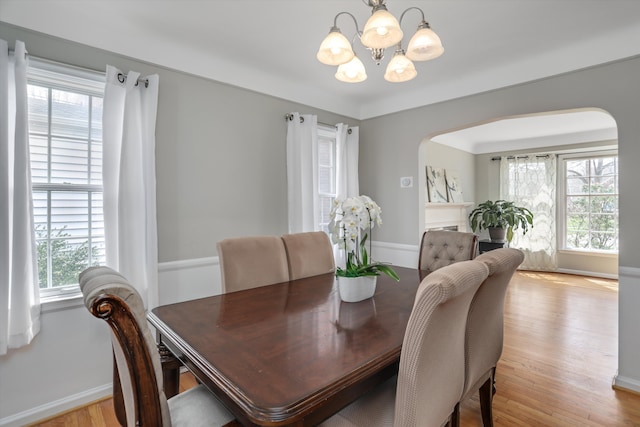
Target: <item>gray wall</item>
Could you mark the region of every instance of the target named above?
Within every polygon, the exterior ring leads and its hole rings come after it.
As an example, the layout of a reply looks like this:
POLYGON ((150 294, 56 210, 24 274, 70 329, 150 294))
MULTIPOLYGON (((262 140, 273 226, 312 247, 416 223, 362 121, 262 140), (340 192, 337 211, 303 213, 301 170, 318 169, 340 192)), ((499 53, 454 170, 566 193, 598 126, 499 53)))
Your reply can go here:
POLYGON ((107 63, 125 71, 134 70, 146 74, 160 74, 160 84, 156 136, 157 199, 159 262, 215 256, 216 242, 226 237, 261 234, 281 234, 287 232, 286 145, 285 113, 294 112, 317 114, 320 122, 359 125, 357 120, 310 107, 130 59, 104 51, 23 30, 0 22, 0 36, 12 46, 15 39, 24 41, 31 55, 104 72, 107 63))
MULTIPOLYGON (((144 63, 85 46, 28 31, 0 22, 0 37, 13 46, 16 39, 24 41, 30 55, 101 71, 109 64, 126 71, 133 70, 146 74, 159 73, 160 85, 156 137, 157 201, 159 262, 216 256, 216 242, 226 237, 256 234, 282 234, 287 232, 287 200, 285 152, 286 130, 285 114, 294 111, 317 114, 319 121, 327 123, 344 122, 357 127, 357 120, 295 103, 144 63)), ((84 307, 77 304, 72 308, 44 312, 42 318, 42 330, 31 345, 0 357, 0 420, 14 414, 110 383, 111 357, 105 324, 91 316, 84 307)))
POLYGON ((499 117, 578 108, 600 108, 610 113, 617 122, 620 165, 620 238, 619 265, 620 278, 619 297, 619 367, 616 384, 640 389, 640 340, 635 330, 640 321, 640 313, 637 309, 640 297, 640 229, 635 223, 640 216, 640 192, 636 189, 640 178, 640 145, 638 141, 640 133, 640 58, 634 58, 516 86, 418 108, 363 121, 361 128, 361 166, 360 171, 361 189, 375 199, 386 213, 385 224, 393 223, 394 227, 380 227, 377 238, 381 241, 412 244, 418 231, 419 201, 418 187, 399 193, 393 184, 402 176, 419 173, 416 155, 420 142, 426 138, 471 124, 480 123, 499 117))

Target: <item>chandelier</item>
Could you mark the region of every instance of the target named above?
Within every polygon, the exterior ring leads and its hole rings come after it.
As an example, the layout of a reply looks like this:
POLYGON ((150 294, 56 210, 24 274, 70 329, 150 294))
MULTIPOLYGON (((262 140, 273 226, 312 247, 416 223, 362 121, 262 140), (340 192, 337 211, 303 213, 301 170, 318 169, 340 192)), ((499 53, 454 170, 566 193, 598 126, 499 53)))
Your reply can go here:
POLYGON ((322 42, 317 54, 317 59, 324 64, 338 66, 335 76, 340 81, 352 83, 363 82, 367 77, 365 67, 361 60, 356 56, 351 43, 341 32, 337 25, 337 20, 340 15, 350 15, 356 25, 356 32, 351 42, 357 37, 363 46, 371 52, 372 58, 378 66, 384 57, 385 49, 395 45, 395 52, 386 69, 384 76, 385 80, 392 82, 404 82, 413 79, 418 74, 412 61, 425 61, 439 57, 444 51, 441 40, 425 20, 423 10, 417 7, 410 7, 403 12, 398 20, 388 11, 384 0, 361 0, 372 9, 372 14, 365 25, 364 30, 360 31, 356 18, 350 12, 341 12, 336 15, 329 33, 322 42), (420 12, 422 18, 415 33, 410 40, 405 51, 402 47, 403 33, 400 26, 405 14, 411 10, 416 10, 420 12))

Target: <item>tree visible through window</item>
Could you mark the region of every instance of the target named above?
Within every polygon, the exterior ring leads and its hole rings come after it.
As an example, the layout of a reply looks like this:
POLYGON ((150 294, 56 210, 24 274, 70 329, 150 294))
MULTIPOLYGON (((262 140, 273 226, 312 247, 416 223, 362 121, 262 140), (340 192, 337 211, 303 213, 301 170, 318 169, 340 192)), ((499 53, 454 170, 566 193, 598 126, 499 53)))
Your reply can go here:
POLYGON ((102 97, 105 77, 56 65, 40 64, 41 67, 31 65, 28 71, 29 142, 30 146, 34 216, 40 288, 44 292, 69 286, 77 286, 78 275, 84 268, 104 262, 104 229, 102 207, 102 97))
POLYGON ((572 249, 607 251, 618 251, 618 159, 616 155, 596 156, 564 159, 566 208, 565 222, 566 226, 565 241, 565 248, 572 249))

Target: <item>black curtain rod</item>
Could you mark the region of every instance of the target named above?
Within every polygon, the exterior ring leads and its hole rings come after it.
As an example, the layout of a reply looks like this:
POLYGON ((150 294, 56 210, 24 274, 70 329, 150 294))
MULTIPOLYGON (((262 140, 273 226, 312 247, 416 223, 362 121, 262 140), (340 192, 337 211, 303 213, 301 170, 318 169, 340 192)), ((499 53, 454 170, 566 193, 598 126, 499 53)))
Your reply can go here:
MULTIPOLYGON (((286 114, 285 116, 285 120, 289 120, 289 121, 293 120, 294 115, 292 114, 286 114)), ((337 128, 337 126, 320 122, 318 122, 319 125, 323 125, 329 127, 337 128)), ((304 123, 304 117, 300 116, 300 123, 304 123)), ((352 129, 349 127, 347 132, 350 134, 352 133, 352 129)))
MULTIPOLYGON (((127 76, 121 72, 119 72, 117 76, 118 81, 121 83, 125 83, 127 76)), ((149 82, 149 81, 150 80, 146 79, 139 78, 136 83, 135 86, 139 86, 137 85, 144 82, 145 88, 148 88, 149 82)))
MULTIPOLYGON (((507 156, 506 158, 511 160, 512 159, 527 159, 529 158, 528 154, 527 156, 507 156)), ((550 156, 549 154, 545 154, 543 155, 537 155, 534 157, 539 158, 549 158, 550 156)), ((502 156, 497 156, 491 158, 492 161, 501 160, 502 158, 502 156)))

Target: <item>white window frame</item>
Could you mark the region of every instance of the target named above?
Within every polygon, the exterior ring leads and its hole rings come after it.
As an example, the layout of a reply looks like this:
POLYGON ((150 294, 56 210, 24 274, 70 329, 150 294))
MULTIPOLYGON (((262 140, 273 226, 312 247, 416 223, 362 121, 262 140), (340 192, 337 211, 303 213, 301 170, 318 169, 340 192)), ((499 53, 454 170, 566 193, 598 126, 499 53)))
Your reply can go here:
MULTIPOLYGON (((27 84, 40 86, 58 90, 67 91, 103 98, 106 80, 105 73, 98 72, 29 56, 27 71, 27 84)), ((102 185, 54 183, 32 183, 32 191, 38 191, 47 192, 49 199, 52 191, 103 192, 102 185)), ((70 285, 40 288, 40 297, 43 302, 62 300, 78 296, 80 292, 78 283, 70 285)), ((46 221, 51 222, 50 203, 48 203, 49 209, 46 221)), ((88 198, 89 215, 91 215, 91 197, 88 198)), ((47 259, 49 265, 47 270, 51 275, 51 259, 47 259)), ((50 146, 51 131, 48 131, 46 135, 50 146)), ((91 236, 88 242, 91 248, 91 236)), ((51 106, 49 106, 49 116, 51 113, 51 106)), ((51 121, 50 115, 48 119, 49 125, 51 121)))
MULTIPOLYGON (((605 250, 589 249, 569 248, 566 243, 567 233, 567 226, 566 219, 567 211, 566 174, 566 160, 577 159, 587 159, 601 157, 609 157, 613 156, 618 157, 618 150, 601 150, 603 151, 583 152, 570 153, 558 155, 558 175, 560 178, 557 183, 557 215, 558 245, 559 251, 589 255, 608 256, 618 256, 618 250, 605 250)), ((618 200, 619 203, 619 169, 618 171, 618 200)), ((618 217, 618 233, 619 231, 619 215, 618 217)))
MULTIPOLYGON (((317 217, 319 221, 318 226, 320 230, 327 232, 328 230, 328 222, 326 223, 322 221, 320 198, 330 198, 331 202, 336 198, 337 194, 337 130, 335 126, 319 125, 317 127, 317 132, 318 140, 322 139, 331 141, 332 143, 331 163, 328 168, 333 172, 331 175, 331 187, 333 188, 333 192, 321 192, 319 187, 320 181, 318 178, 318 187, 317 189, 318 195, 317 217)), ((318 152, 317 159, 318 175, 320 175, 320 169, 325 166, 320 166, 320 157, 318 152)))

